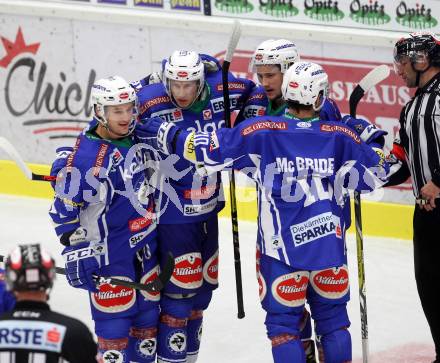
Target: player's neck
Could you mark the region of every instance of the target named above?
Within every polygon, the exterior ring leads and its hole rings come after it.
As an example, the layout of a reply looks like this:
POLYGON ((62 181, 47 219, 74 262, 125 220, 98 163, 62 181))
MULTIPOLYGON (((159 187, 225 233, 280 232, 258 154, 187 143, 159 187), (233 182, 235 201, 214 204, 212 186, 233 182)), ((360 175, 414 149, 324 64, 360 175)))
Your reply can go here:
POLYGON ((315 117, 316 117, 316 113, 312 108, 311 110, 307 109, 297 109, 289 108, 288 111, 289 114, 298 119, 311 119, 315 117))

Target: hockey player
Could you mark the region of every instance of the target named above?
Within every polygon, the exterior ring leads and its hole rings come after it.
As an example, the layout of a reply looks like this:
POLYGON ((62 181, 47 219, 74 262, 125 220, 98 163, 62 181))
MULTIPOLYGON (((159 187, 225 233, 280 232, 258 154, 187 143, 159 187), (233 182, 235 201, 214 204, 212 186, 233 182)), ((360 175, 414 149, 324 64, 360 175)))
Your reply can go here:
POLYGON ((123 78, 115 76, 99 80, 92 86, 91 96, 94 116, 90 129, 86 130, 78 137, 72 153, 62 151, 53 166, 52 174, 56 174, 55 198, 50 213, 55 225, 55 230, 64 248, 62 254, 65 260, 67 279, 71 286, 89 290, 92 317, 95 323, 95 332, 98 337, 99 351, 104 360, 111 358, 118 362, 155 362, 159 293, 140 292, 130 288, 108 284, 95 285, 94 274, 144 283, 154 279, 159 270, 156 254, 156 225, 153 199, 150 195, 142 160, 131 135, 135 125, 137 113, 137 100, 135 92, 123 78))
POLYGON ((138 127, 137 135, 157 141, 157 147, 165 153, 175 153, 194 163, 200 173, 211 173, 225 167, 244 169, 258 184, 259 279, 262 305, 267 312, 266 323, 268 336, 272 343, 273 360, 277 363, 305 362, 304 350, 299 337, 301 321, 306 298, 310 306, 325 363, 351 362, 351 340, 348 328, 350 324, 346 307, 349 297, 349 287, 345 240, 344 200, 345 187, 370 192, 379 180, 376 175, 386 174, 387 166, 382 157, 382 151, 378 142, 382 143, 384 132, 361 120, 346 118, 347 125, 336 122, 316 122, 328 88, 327 76, 320 65, 298 61, 286 72, 283 82, 283 96, 288 104, 288 115, 280 117, 268 116, 249 119, 232 129, 221 129, 210 132, 189 132, 155 118, 138 127), (356 128, 362 129, 361 137, 355 132, 356 128))
POLYGON ((0 267, 0 314, 4 313, 4 312, 12 310, 15 304, 15 299, 13 294, 9 291, 7 291, 5 282, 4 277, 4 269, 0 267))
MULTIPOLYGON (((250 98, 243 111, 243 117, 238 117, 240 119, 264 115, 277 116, 282 116, 288 112, 286 102, 282 96, 282 88, 283 76, 289 67, 296 62, 300 61, 300 56, 296 46, 292 41, 284 39, 271 39, 263 42, 259 45, 252 56, 249 66, 249 71, 257 74, 257 76, 260 86, 254 90, 250 98)), ((341 120, 341 114, 335 102, 331 99, 327 97, 319 114, 321 120, 327 120, 334 121, 341 120)))
POLYGON ((55 267, 54 260, 37 244, 30 244, 17 246, 7 258, 6 267, 6 280, 8 288, 17 296, 17 304, 12 311, 5 313, 0 317, 0 362, 24 362, 35 363, 40 362, 53 363, 61 361, 67 361, 71 363, 96 363, 97 347, 89 329, 80 321, 52 311, 47 303, 55 277, 55 267))
MULTIPOLYGON (((158 228, 158 244, 161 253, 171 250, 175 257, 175 268, 172 278, 163 291, 158 338, 158 362, 195 362, 198 354, 202 329, 203 311, 207 309, 212 297, 212 291, 218 287, 218 229, 217 214, 224 206, 221 190, 220 173, 207 177, 198 177, 192 164, 182 159, 173 164, 173 175, 167 174, 165 163, 158 167, 164 177, 162 184, 170 185, 175 197, 163 192, 158 228)), ((160 83, 151 84, 151 78, 140 83, 150 85, 138 89, 140 120, 158 116, 187 130, 209 132, 225 127, 221 71, 217 60, 206 55, 200 56, 196 51, 174 51, 171 56, 164 61, 160 83)), ((252 81, 235 77, 229 73, 229 82, 231 110, 239 110, 254 86, 252 81)))
MULTIPOLYGON (((252 56, 249 66, 249 72, 256 73, 260 85, 253 92, 243 110, 237 119, 239 123, 243 118, 247 118, 264 115, 275 116, 283 116, 288 112, 287 103, 282 96, 282 90, 283 76, 290 66, 296 62, 300 62, 300 56, 296 46, 292 41, 284 39, 271 39, 263 42, 259 45, 252 56)), ((312 339, 312 326, 309 312, 305 308, 304 313, 303 329, 301 331, 301 337, 306 353, 307 363, 316 363, 315 350, 315 345, 312 339)), ((341 114, 335 102, 327 96, 322 107, 319 112, 319 121, 336 121, 341 120, 341 114)))

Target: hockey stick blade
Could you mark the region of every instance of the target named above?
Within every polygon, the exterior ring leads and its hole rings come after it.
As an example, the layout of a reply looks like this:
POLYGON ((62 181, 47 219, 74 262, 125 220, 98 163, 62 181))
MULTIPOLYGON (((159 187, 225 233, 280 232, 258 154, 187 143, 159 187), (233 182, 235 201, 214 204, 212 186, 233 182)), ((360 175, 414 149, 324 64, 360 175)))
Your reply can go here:
MULTIPOLYGON (((163 289, 165 285, 169 280, 174 270, 174 258, 172 254, 168 252, 167 259, 165 265, 163 269, 156 279, 148 283, 144 284, 128 281, 123 280, 115 278, 94 275, 94 278, 97 284, 103 284, 105 283, 119 286, 123 286, 139 290, 150 292, 158 292, 163 289)), ((60 267, 55 267, 55 272, 62 275, 66 275, 65 269, 60 267)), ((0 262, 4 261, 4 256, 0 255, 0 262)))
POLYGON ((22 172, 29 180, 46 181, 55 181, 57 177, 53 176, 41 175, 33 173, 29 167, 26 164, 23 159, 13 145, 4 137, 0 137, 0 149, 4 151, 15 163, 19 167, 22 172))
POLYGON ((224 61, 230 63, 232 60, 233 55, 236 48, 241 35, 241 25, 239 21, 235 19, 234 23, 233 28, 227 48, 225 56, 224 61))
POLYGON ((350 114, 353 118, 356 114, 356 110, 359 102, 366 92, 368 92, 371 88, 379 83, 388 77, 390 73, 390 68, 386 65, 380 65, 371 70, 359 83, 354 89, 350 96, 349 100, 350 114))

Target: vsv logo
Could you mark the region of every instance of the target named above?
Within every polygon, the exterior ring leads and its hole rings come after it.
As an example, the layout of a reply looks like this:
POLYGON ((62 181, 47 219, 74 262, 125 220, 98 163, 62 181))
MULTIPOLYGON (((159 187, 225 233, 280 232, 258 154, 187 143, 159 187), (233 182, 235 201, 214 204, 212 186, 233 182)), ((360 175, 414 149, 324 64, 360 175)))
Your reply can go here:
POLYGON ((0 37, 7 54, 0 60, 0 68, 4 68, 7 72, 4 87, 4 100, 7 110, 11 116, 16 117, 32 115, 32 119, 23 120, 23 126, 31 127, 34 134, 49 133, 49 139, 72 138, 78 134, 88 122, 92 111, 89 105, 90 91, 96 77, 95 69, 90 70, 87 79, 82 85, 74 80, 70 80, 68 71, 59 70, 57 79, 50 78, 49 65, 45 62, 38 62, 37 53, 40 49, 41 43, 26 44, 20 27, 13 42, 3 37, 0 37))

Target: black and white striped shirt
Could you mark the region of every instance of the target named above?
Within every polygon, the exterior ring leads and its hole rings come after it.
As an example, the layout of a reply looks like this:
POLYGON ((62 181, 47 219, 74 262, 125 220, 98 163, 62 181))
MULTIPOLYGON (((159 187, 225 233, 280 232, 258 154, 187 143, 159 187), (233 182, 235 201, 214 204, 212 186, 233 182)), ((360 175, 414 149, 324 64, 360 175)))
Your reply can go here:
POLYGON ((412 177, 413 189, 416 198, 420 198, 420 190, 425 184, 431 180, 440 188, 440 72, 423 87, 418 89, 414 97, 406 105, 403 109, 400 116, 400 143, 404 147, 409 170, 412 177))

